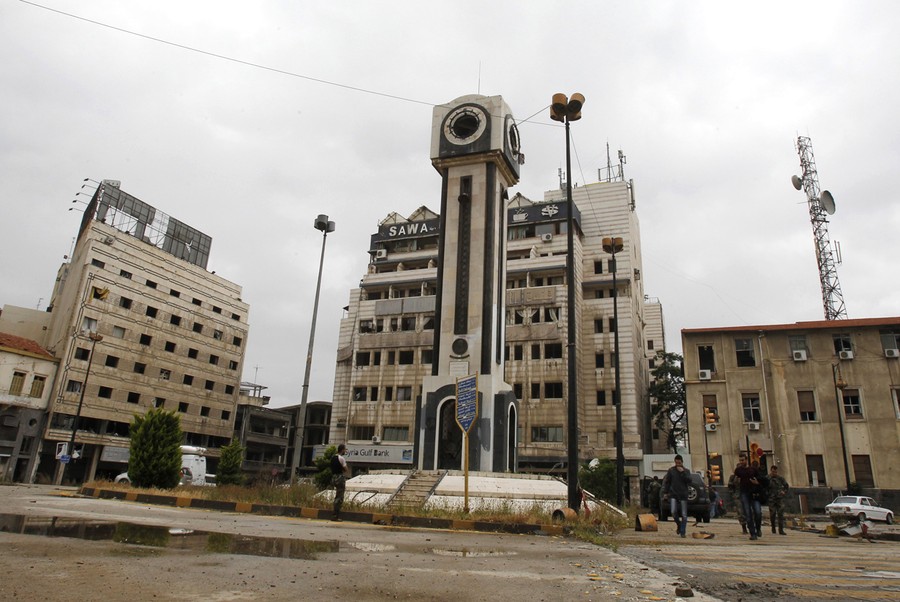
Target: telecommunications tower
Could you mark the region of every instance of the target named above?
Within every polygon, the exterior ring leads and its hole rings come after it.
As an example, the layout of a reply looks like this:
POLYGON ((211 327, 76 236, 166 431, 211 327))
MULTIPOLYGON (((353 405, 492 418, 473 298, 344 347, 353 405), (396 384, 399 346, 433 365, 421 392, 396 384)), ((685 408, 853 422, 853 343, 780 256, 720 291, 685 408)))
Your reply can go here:
POLYGON ((825 316, 826 320, 847 319, 847 314, 836 269, 836 263, 829 238, 827 224, 827 216, 835 213, 835 203, 832 194, 826 190, 820 193, 814 156, 810 138, 799 136, 796 145, 800 160, 802 176, 792 175, 792 182, 794 187, 805 192, 815 241, 816 255, 819 272, 825 316))

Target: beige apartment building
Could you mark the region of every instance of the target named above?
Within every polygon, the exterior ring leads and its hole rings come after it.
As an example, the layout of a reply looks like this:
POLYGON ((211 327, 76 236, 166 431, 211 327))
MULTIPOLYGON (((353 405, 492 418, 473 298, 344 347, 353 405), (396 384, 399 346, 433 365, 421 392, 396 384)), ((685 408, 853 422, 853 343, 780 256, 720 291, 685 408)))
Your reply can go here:
MULTIPOLYGON (((369 269, 351 295, 341 326, 334 391, 330 441, 347 441, 362 454, 353 461, 375 468, 385 466, 413 468, 416 399, 422 392, 422 379, 431 373, 440 216, 423 206, 407 218, 392 212, 371 238, 369 269)), ((575 235, 578 387, 579 455, 584 462, 594 457, 616 457, 614 333, 619 329, 620 371, 626 474, 636 477, 643 453, 651 451, 647 391, 650 369, 644 330, 652 323, 654 346, 663 346, 661 305, 645 314, 639 227, 630 183, 614 180, 573 188, 575 235), (622 236, 625 248, 613 258, 601 248, 603 236, 622 236), (613 265, 617 264, 618 323, 614 320, 613 265)), ((504 380, 513 387, 519 410, 515 436, 518 471, 560 470, 566 460, 567 422, 567 368, 566 205, 563 191, 550 191, 540 203, 516 194, 507 204, 507 247, 504 338, 505 342, 504 380)))
POLYGON ((120 189, 118 182, 107 180, 100 184, 84 213, 72 256, 60 267, 47 313, 4 307, 0 331, 42 333, 39 342, 61 362, 51 394, 38 471, 39 479, 76 481, 113 476, 127 468, 130 420, 154 407, 178 412, 186 444, 209 448, 212 457, 232 439, 247 337, 249 306, 241 298, 241 287, 207 270, 211 238, 120 189), (77 457, 65 470, 59 461, 60 443, 69 443, 74 435, 74 452, 77 457))
MULTIPOLYGON (((797 494, 803 493, 813 510, 830 502, 834 493, 847 490, 848 483, 855 483, 868 493, 896 506, 900 479, 900 387, 900 317, 888 318, 853 319, 739 327, 684 329, 682 333, 691 458, 695 469, 718 465, 724 481, 731 474, 741 452, 753 451, 767 470, 774 462, 797 494)), ((793 495, 789 503, 799 503, 793 495)))

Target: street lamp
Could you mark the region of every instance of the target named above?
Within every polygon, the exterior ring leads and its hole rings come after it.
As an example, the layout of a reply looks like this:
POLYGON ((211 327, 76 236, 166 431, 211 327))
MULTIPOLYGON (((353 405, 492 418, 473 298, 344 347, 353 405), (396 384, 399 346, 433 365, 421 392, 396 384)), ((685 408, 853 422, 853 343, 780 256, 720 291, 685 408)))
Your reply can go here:
POLYGON ((602 246, 604 251, 611 254, 613 266, 612 272, 613 276, 614 324, 614 349, 615 389, 613 393, 613 400, 615 408, 616 426, 616 493, 617 505, 622 506, 624 502, 623 496, 624 476, 624 462, 620 384, 620 362, 618 309, 617 266, 616 254, 623 250, 623 239, 618 237, 602 239, 602 246))
POLYGON ((305 416, 312 362, 318 308, 327 235, 335 230, 335 222, 329 221, 327 215, 321 214, 315 219, 314 227, 323 233, 322 245, 312 319, 309 342, 299 415, 295 431, 294 444, 294 453, 292 457, 291 476, 291 482, 295 484, 304 442, 305 422, 305 416))
POLYGON ((847 452, 844 428, 843 415, 842 392, 847 387, 847 383, 843 379, 840 370, 840 363, 832 364, 832 368, 836 402, 838 415, 838 423, 841 442, 842 456, 846 483, 846 487, 849 488, 851 481, 850 471, 847 456, 847 452))
POLYGON ((567 214, 567 253, 568 257, 566 267, 567 293, 567 305, 568 393, 568 465, 567 474, 569 507, 577 512, 581 504, 578 488, 578 418, 577 395, 576 359, 575 279, 574 252, 574 207, 572 197, 570 146, 570 122, 580 120, 585 97, 577 92, 569 100, 564 93, 553 94, 551 108, 551 119, 565 124, 567 188, 566 192, 567 214))
MULTIPOLYGON (((91 348, 84 379, 82 383, 78 404, 72 427, 70 439, 66 453, 69 456, 67 464, 72 464, 75 459, 74 446, 81 415, 88 380, 95 353, 95 348, 97 343, 103 340, 102 336, 95 332, 89 332, 88 337, 91 342, 91 348)), ((62 475, 60 481, 64 480, 66 469, 64 465, 62 475)))

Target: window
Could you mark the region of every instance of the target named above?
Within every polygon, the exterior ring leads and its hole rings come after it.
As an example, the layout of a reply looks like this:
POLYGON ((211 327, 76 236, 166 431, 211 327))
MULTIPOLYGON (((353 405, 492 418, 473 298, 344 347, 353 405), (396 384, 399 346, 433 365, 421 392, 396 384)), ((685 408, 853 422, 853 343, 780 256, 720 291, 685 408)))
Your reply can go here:
POLYGON ((174 297, 177 298, 181 297, 180 296, 180 292, 174 289, 170 289, 169 294, 174 297))
POLYGON ((359 367, 364 366, 369 366, 371 361, 371 356, 370 352, 357 352, 355 359, 355 365, 359 367))
POLYGON ((597 299, 601 299, 605 297, 604 291, 603 289, 599 289, 594 292, 594 298, 597 299))
POLYGON ((605 406, 607 402, 606 397, 606 390, 597 390, 596 393, 596 406, 605 406))
POLYGON ((86 348, 76 348, 74 354, 75 359, 86 361, 90 358, 90 351, 86 348))
POLYGON ((520 361, 523 360, 523 345, 513 345, 513 352, 514 360, 520 361))
POLYGON ((393 387, 391 386, 387 386, 385 387, 385 391, 384 400, 387 401, 392 401, 393 399, 393 387))
POLYGON ((523 390, 523 385, 520 383, 514 383, 513 385, 513 389, 514 395, 517 399, 521 401, 522 400, 523 390))
POLYGON ((749 338, 736 338, 734 341, 735 345, 737 365, 739 367, 756 367, 754 348, 753 345, 753 340, 749 338))
POLYGON ((231 370, 236 370, 238 367, 238 362, 234 360, 230 360, 228 364, 228 369, 231 370))
POLYGON ((385 441, 395 441, 404 442, 409 441, 409 426, 385 426, 383 429, 383 434, 382 439, 385 441))
POLYGON ((112 337, 120 339, 124 339, 126 331, 126 329, 120 326, 113 326, 112 331, 112 337))
POLYGON ((114 368, 118 367, 119 359, 118 357, 108 355, 106 356, 105 365, 108 367, 114 368))
POLYGON ((144 374, 146 369, 146 363, 134 362, 133 372, 139 374, 144 374))
POLYGON ((202 417, 208 417, 210 413, 210 408, 207 406, 201 406, 200 415, 202 417))
POLYGON ((851 456, 854 477, 856 482, 860 487, 867 488, 874 488, 875 484, 872 470, 871 459, 869 455, 857 455, 855 454, 851 456))
POLYGON ((798 351, 806 352, 808 358, 810 354, 806 335, 788 335, 788 340, 791 354, 793 357, 793 352, 798 351))
MULTIPOLYGON (((234 335, 233 339, 232 344, 239 347, 242 345, 242 338, 234 335)), ((221 339, 221 334, 220 337, 221 339)))
POLYGON ((608 322, 609 326, 609 332, 611 333, 615 333, 617 329, 617 324, 615 318, 609 318, 608 322))
POLYGON ((193 332, 198 333, 202 333, 203 329, 203 325, 202 324, 198 322, 194 322, 192 328, 193 332))
POLYGON ((23 390, 26 374, 18 371, 14 371, 12 379, 10 385, 9 390, 9 394, 13 396, 20 396, 23 390))
POLYGON ((183 384, 188 385, 192 385, 193 383, 193 376, 191 375, 185 374, 183 377, 183 384))
POLYGON ((215 313, 221 314, 222 312, 222 308, 217 306, 213 306, 212 311, 215 313))
POLYGON ((600 261, 594 261, 594 273, 597 274, 602 274, 603 272, 603 264, 602 260, 600 261))
POLYGON ((541 396, 541 392, 540 383, 532 383, 530 389, 530 398, 533 400, 540 400, 541 396))
POLYGON ((229 420, 231 412, 228 410, 222 410, 221 415, 222 420, 229 420))
POLYGON ((353 401, 366 401, 366 387, 354 387, 353 392, 353 401))
POLYGON ((709 410, 713 413, 718 417, 718 411, 717 396, 714 394, 703 394, 702 397, 702 401, 703 407, 709 410))
POLYGON ((797 390, 798 405, 800 416, 800 420, 803 422, 815 422, 817 419, 814 392, 811 390, 797 390))
POLYGON ((152 336, 146 334, 142 334, 140 337, 140 341, 139 341, 141 345, 149 346, 151 344, 152 340, 152 336))
POLYGON ((651 340, 647 340, 647 349, 649 350, 653 350, 654 348, 654 342, 651 338, 651 340))
POLYGON ((146 311, 146 316, 153 318, 156 318, 158 313, 158 309, 154 307, 150 306, 147 306, 146 311))
POLYGON ((162 408, 165 406, 165 402, 166 402, 165 398, 155 397, 153 401, 153 407, 156 408, 162 408))
POLYGON ((561 343, 545 343, 544 350, 544 355, 545 359, 561 359, 563 356, 563 347, 561 343))
POLYGON ((394 351, 389 351, 387 355, 387 364, 385 365, 394 365, 396 362, 396 352, 394 351))
POLYGON ((843 405, 845 418, 849 420, 858 420, 863 418, 861 404, 860 393, 858 389, 845 388, 842 392, 843 405))
POLYGON ((234 390, 234 386, 232 385, 226 385, 224 390, 225 394, 229 395, 233 394, 234 390))
POLYGON ((109 294, 109 288, 101 288, 96 286, 92 288, 92 298, 98 300, 106 300, 109 294))
POLYGON ((428 315, 423 316, 423 330, 430 331, 434 330, 434 315, 430 314, 426 314, 428 315))
POLYGON ((127 398, 128 403, 137 404, 139 403, 140 399, 140 394, 135 392, 129 392, 127 398))
POLYGON ((74 380, 69 380, 66 387, 66 392, 76 393, 80 393, 82 388, 82 382, 74 380))
POLYGON ((219 356, 210 354, 209 359, 209 363, 212 365, 218 365, 219 361, 219 356))
POLYGON ((125 309, 131 309, 133 303, 132 299, 125 297, 120 297, 119 302, 119 306, 125 309))
POLYGON ((198 350, 193 348, 189 348, 188 353, 188 357, 192 359, 197 359, 199 354, 198 350))
POLYGON ((193 298, 192 300, 192 304, 193 304, 196 306, 202 306, 202 302, 201 300, 197 298, 193 298))
POLYGON ((412 401, 412 386, 397 386, 397 401, 412 401))
POLYGON ((213 334, 213 338, 216 340, 221 340, 224 333, 220 330, 214 330, 213 334))
POLYGON ((374 426, 357 425, 350 427, 349 439, 354 440, 371 440, 375 433, 374 426))
POLYGON ((206 380, 205 383, 205 387, 204 385, 205 390, 212 391, 214 390, 214 385, 215 385, 214 381, 210 380, 206 380))
POLYGON ((186 413, 188 412, 188 408, 189 406, 187 402, 179 402, 178 407, 178 412, 182 413, 186 413))
POLYGON ((239 314, 235 313, 232 313, 231 317, 233 320, 240 321, 241 318, 239 314))
POLYGON ((369 390, 369 400, 372 401, 378 401, 378 391, 379 391, 377 386, 372 386, 369 390))
POLYGON ((832 334, 835 355, 839 355, 841 351, 852 351, 851 335, 848 333, 832 334))
POLYGON ((411 350, 400 350, 398 353, 398 365, 410 365, 414 363, 414 352, 411 350))
POLYGON ((132 274, 129 272, 125 270, 120 270, 120 271, 119 275, 124 278, 129 280, 132 278, 132 274))
POLYGON ((375 331, 373 321, 370 319, 366 319, 364 320, 360 320, 359 325, 359 333, 371 333, 375 331))
POLYGON ((531 359, 534 360, 539 360, 541 356, 540 349, 540 344, 532 344, 531 347, 531 359))
POLYGON ((563 387, 562 382, 547 382, 544 387, 545 391, 545 399, 561 399, 563 396, 563 387))
POLYGON ((101 268, 101 269, 105 267, 105 263, 102 261, 98 259, 95 258, 91 260, 91 265, 95 267, 101 268))
POLYGON ((171 377, 171 370, 162 368, 164 369, 160 369, 159 374, 159 378, 162 380, 169 381, 171 377))
POLYGON ((744 422, 761 422, 761 411, 759 393, 742 393, 742 403, 744 422))
POLYGON ((531 439, 533 443, 542 442, 561 443, 563 440, 563 426, 536 426, 532 428, 531 439))
POLYGON ((30 394, 30 397, 35 398, 40 398, 43 394, 44 389, 46 381, 46 377, 37 375, 33 377, 30 394))
POLYGON ((421 353, 421 364, 429 365, 433 363, 433 349, 423 349, 421 353))
POLYGON ((880 335, 882 346, 884 350, 895 349, 893 350, 900 349, 900 330, 881 330, 880 335))
POLYGON ((157 288, 157 283, 148 279, 145 283, 148 288, 155 289, 157 288))
POLYGON ((182 320, 180 316, 172 315, 170 317, 170 324, 171 324, 175 326, 180 326, 182 320))
POLYGON ((595 368, 605 368, 605 354, 602 352, 598 353, 595 353, 595 368))
POLYGON ((96 319, 88 317, 84 317, 82 323, 82 331, 97 333, 98 324, 96 319))
POLYGON ((702 345, 697 347, 698 355, 699 369, 706 370, 715 371, 714 351, 712 346, 708 345, 702 345))
POLYGON ((603 319, 595 319, 594 322, 594 333, 596 334, 600 334, 604 332, 604 323, 603 319))
POLYGON ((98 397, 110 399, 112 396, 112 390, 110 387, 100 386, 98 392, 98 397))
POLYGON ((808 478, 808 484, 811 486, 826 486, 826 476, 824 466, 823 456, 819 455, 807 455, 806 459, 808 478))
POLYGON ((408 317, 402 317, 400 323, 400 331, 416 331, 416 316, 408 317))
POLYGON ((165 346, 165 351, 168 352, 175 352, 176 346, 175 342, 170 341, 166 341, 165 346))

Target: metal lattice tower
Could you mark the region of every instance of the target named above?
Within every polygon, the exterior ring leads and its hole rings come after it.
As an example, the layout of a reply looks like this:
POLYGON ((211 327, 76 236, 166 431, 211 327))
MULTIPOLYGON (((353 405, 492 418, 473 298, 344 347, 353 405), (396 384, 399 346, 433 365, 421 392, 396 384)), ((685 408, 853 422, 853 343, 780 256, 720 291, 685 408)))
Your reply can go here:
MULTIPOLYGON (((796 144, 802 171, 801 186, 807 197, 810 219, 813 231, 826 321, 848 318, 836 269, 836 264, 829 237, 827 214, 834 211, 833 200, 828 212, 820 193, 814 156, 810 138, 799 136, 796 144)), ((826 193, 830 200, 830 194, 826 193)))

